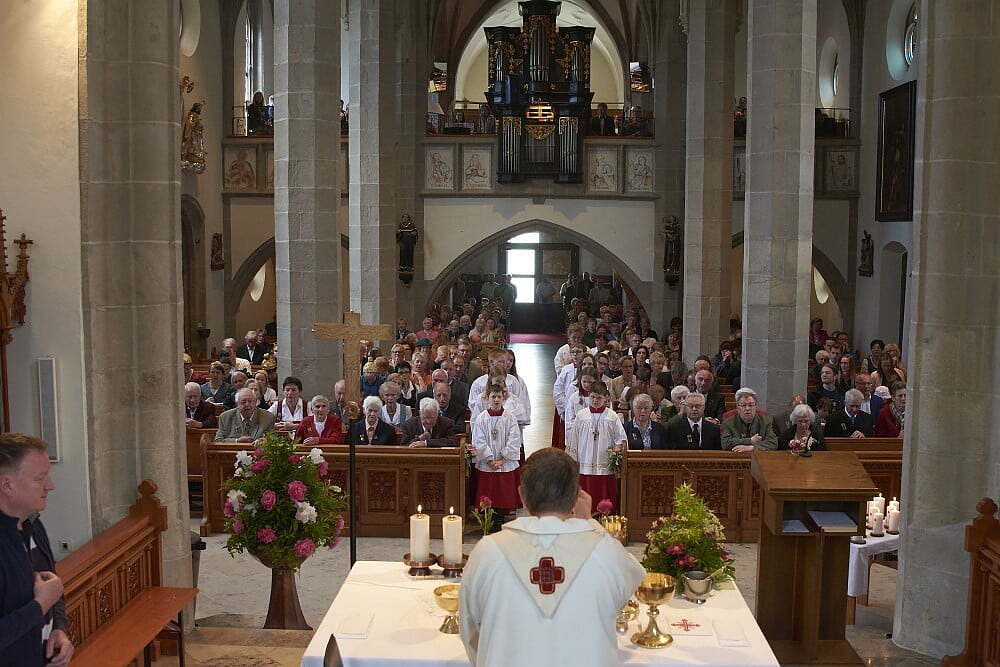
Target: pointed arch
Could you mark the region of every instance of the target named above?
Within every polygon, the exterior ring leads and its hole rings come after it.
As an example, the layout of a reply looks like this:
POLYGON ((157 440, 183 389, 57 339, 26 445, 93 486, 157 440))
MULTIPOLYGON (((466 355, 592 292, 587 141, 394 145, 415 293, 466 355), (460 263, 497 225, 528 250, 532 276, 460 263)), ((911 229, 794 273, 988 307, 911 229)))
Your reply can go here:
POLYGON ((225 323, 227 332, 235 331, 236 317, 243 295, 248 288, 252 279, 268 260, 275 260, 275 242, 273 236, 265 241, 259 246, 246 258, 227 285, 225 297, 226 311, 225 323))
POLYGON ((437 276, 431 279, 434 285, 424 306, 425 313, 431 304, 442 299, 446 291, 462 272, 462 268, 468 261, 485 248, 522 233, 534 231, 546 231, 561 236, 569 242, 577 245, 599 258, 629 286, 643 308, 650 313, 651 283, 644 282, 627 263, 606 248, 587 236, 571 228, 549 221, 535 218, 507 227, 481 240, 461 253, 437 276))
POLYGON ((182 194, 181 199, 182 278, 184 323, 183 328, 185 346, 193 356, 202 358, 206 357, 205 341, 199 337, 196 330, 206 322, 206 284, 204 236, 205 214, 199 202, 192 195, 182 194))

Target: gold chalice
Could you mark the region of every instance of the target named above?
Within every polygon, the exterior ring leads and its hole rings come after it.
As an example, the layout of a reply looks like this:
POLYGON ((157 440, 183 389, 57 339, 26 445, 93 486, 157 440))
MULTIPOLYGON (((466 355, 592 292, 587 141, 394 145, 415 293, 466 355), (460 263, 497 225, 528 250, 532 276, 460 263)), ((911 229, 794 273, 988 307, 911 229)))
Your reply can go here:
POLYGON ((657 624, 656 619, 659 613, 657 607, 666 602, 672 597, 675 587, 675 579, 668 575, 660 573, 647 573, 636 592, 636 597, 641 602, 649 605, 649 623, 644 631, 632 635, 631 641, 642 648, 661 648, 670 645, 674 639, 668 634, 662 633, 657 624))
POLYGON ((460 584, 448 584, 437 587, 433 591, 434 596, 437 604, 448 613, 439 629, 440 632, 448 634, 459 634, 458 618, 459 602, 459 594, 460 584))

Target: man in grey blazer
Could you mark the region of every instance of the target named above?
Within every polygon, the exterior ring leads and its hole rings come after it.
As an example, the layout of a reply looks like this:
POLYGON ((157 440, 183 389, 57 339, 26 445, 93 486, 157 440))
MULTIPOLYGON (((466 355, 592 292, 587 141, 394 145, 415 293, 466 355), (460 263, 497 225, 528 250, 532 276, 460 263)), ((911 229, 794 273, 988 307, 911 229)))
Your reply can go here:
POLYGON ((258 399, 253 389, 249 388, 242 388, 236 394, 236 408, 224 412, 218 417, 219 424, 215 440, 227 442, 252 442, 272 430, 276 417, 268 411, 258 408, 258 399))

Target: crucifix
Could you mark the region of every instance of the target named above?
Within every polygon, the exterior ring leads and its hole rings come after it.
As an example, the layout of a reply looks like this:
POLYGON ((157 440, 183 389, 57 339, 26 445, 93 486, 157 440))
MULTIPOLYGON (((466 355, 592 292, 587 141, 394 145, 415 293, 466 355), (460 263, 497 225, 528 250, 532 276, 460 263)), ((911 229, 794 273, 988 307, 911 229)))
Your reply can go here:
POLYGON ((338 340, 343 342, 343 372, 346 386, 345 397, 347 401, 356 401, 360 407, 361 398, 360 381, 361 369, 358 348, 350 345, 363 339, 372 340, 392 340, 394 336, 393 325, 361 325, 359 312, 346 311, 343 324, 329 323, 315 323, 311 329, 316 339, 338 340))
MULTIPOLYGON (((360 339, 377 340, 394 340, 394 328, 390 325, 361 325, 359 312, 345 311, 342 324, 330 323, 315 323, 312 328, 315 339, 340 340, 343 344, 343 370, 345 382, 345 401, 356 401, 360 408, 361 403, 359 350, 356 346, 360 339), (351 347, 352 340, 355 346, 351 347)), ((354 439, 349 439, 348 491, 349 495, 350 561, 352 568, 357 559, 357 533, 358 519, 356 499, 356 445, 354 439)))

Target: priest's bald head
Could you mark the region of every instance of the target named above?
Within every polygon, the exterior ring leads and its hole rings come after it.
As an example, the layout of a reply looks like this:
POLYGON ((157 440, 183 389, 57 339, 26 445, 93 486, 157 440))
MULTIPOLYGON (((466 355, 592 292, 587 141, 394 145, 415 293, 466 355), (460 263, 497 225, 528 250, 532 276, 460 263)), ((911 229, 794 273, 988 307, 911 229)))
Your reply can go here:
POLYGON ((529 457, 521 468, 519 492, 523 504, 529 513, 535 516, 548 515, 572 515, 579 496, 579 464, 562 450, 554 447, 548 447, 537 451, 529 457))

